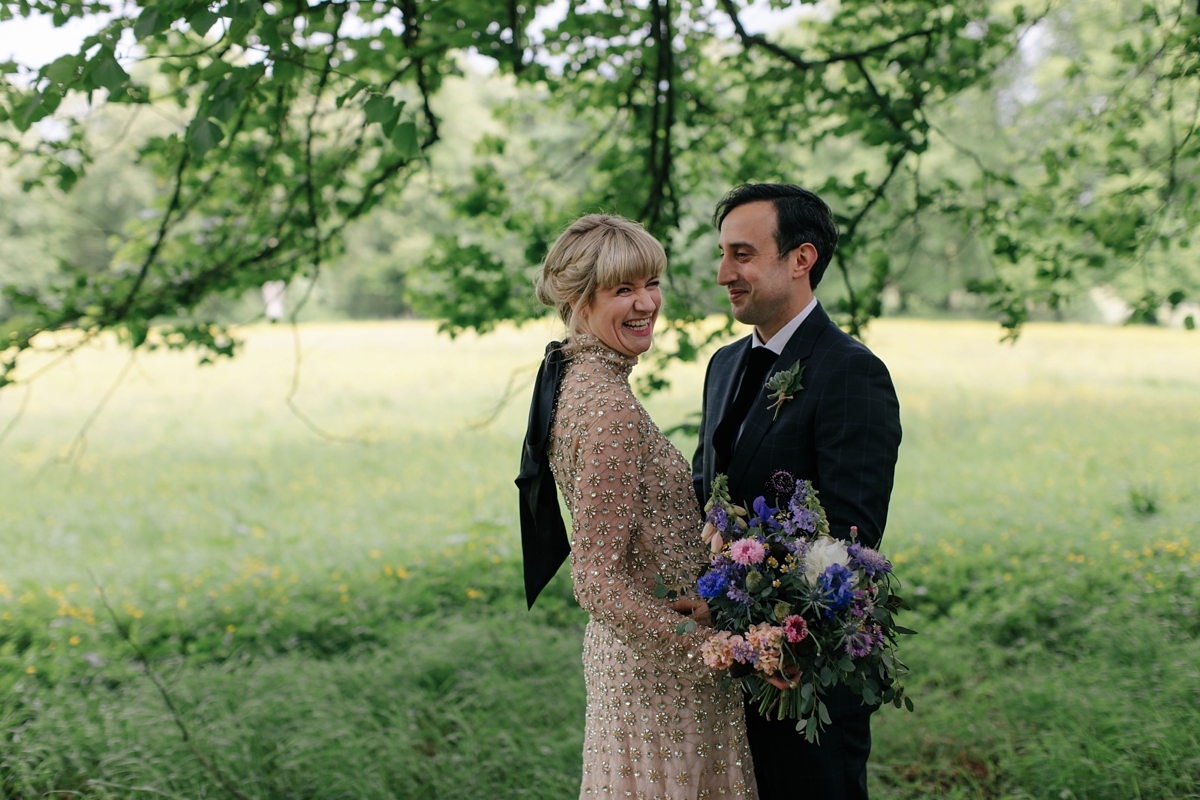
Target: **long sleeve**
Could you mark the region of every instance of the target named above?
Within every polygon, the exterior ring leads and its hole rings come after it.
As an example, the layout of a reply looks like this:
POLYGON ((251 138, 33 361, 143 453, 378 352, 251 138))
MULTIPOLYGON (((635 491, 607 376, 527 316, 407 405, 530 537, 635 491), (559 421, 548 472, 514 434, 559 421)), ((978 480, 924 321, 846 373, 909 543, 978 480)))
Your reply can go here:
POLYGON ((651 420, 629 387, 629 374, 637 360, 608 348, 588 334, 581 334, 571 349, 555 403, 547 461, 571 515, 573 539, 571 560, 576 599, 591 617, 584 630, 582 656, 587 697, 581 796, 757 799, 740 688, 724 685, 724 674, 705 666, 698 650, 709 630, 701 628, 681 636, 675 630, 685 618, 669 609, 667 601, 653 596, 656 574, 671 583, 694 580, 710 557, 701 537, 688 461, 651 420))
POLYGON ((862 352, 848 355, 833 371, 821 399, 821 406, 816 416, 817 484, 820 488, 820 499, 826 510, 833 536, 848 538, 850 526, 858 526, 860 541, 872 547, 878 546, 885 526, 901 436, 898 399, 886 368, 873 354, 862 352))
MULTIPOLYGON (((566 434, 558 449, 567 461, 565 473, 571 480, 572 539, 572 567, 576 598, 592 619, 606 626, 632 649, 651 652, 675 645, 696 655, 702 638, 699 630, 680 636, 675 627, 686 618, 668 608, 665 601, 654 597, 644 574, 657 554, 645 552, 644 535, 654 536, 658 527, 666 522, 645 479, 661 467, 647 440, 651 425, 632 395, 618 389, 604 392, 593 385, 585 398, 572 398, 571 390, 579 377, 570 373, 560 404, 556 435, 566 434)), ((662 555, 670 560, 670 543, 664 538, 662 555)), ((663 576, 672 581, 681 576, 663 576)))

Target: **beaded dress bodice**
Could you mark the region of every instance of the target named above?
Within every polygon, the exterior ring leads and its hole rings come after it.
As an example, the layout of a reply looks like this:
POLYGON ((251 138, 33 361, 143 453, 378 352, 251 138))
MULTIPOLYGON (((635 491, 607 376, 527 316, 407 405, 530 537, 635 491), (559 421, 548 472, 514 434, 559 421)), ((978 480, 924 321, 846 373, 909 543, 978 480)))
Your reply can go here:
POLYGON ((591 617, 585 634, 584 663, 588 695, 582 797, 611 796, 666 800, 756 797, 740 691, 720 688, 722 676, 703 666, 698 656, 704 629, 681 634, 675 629, 684 618, 652 595, 657 574, 673 585, 693 582, 706 560, 689 466, 677 448, 658 429, 630 389, 629 374, 637 360, 613 351, 586 334, 568 354, 550 431, 549 464, 572 517, 572 569, 576 598, 591 617))

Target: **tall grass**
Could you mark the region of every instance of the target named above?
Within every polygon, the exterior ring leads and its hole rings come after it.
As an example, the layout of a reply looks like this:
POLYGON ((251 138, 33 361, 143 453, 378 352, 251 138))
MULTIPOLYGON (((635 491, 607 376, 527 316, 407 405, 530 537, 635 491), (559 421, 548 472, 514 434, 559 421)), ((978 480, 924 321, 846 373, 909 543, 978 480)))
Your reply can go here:
MULTIPOLYGON (((293 367, 290 335, 284 329, 253 329, 243 358, 200 370, 184 356, 144 356, 89 431, 81 457, 57 463, 128 356, 113 347, 94 348, 37 381, 26 414, 0 449, 0 795, 27 799, 62 791, 97 797, 228 797, 187 748, 161 698, 97 597, 93 575, 169 690, 195 743, 248 797, 564 797, 577 791, 583 712, 579 612, 562 573, 533 612, 523 610, 512 483, 525 410, 524 391, 485 428, 471 425, 488 415, 515 370, 535 362, 550 331, 537 328, 448 342, 423 323, 306 326, 300 407, 337 440, 317 437, 284 406, 293 367)), ((1200 589, 1200 345, 1193 334, 1160 330, 1033 326, 1016 347, 1001 346, 987 324, 882 321, 867 341, 890 365, 901 399, 905 436, 885 544, 916 608, 904 623, 922 632, 906 642, 918 712, 876 714, 871 780, 876 797, 1195 797, 1200 779, 1200 589)), ((647 403, 664 428, 695 408, 703 370, 680 366, 672 389, 647 403)), ((0 394, 0 428, 11 418, 20 396, 0 394)))

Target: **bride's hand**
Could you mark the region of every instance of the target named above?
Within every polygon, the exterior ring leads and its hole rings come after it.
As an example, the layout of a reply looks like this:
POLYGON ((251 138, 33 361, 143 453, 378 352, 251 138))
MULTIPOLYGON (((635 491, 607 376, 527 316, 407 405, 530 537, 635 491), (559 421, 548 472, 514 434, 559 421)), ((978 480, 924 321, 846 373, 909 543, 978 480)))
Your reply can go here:
POLYGON ((761 675, 759 676, 774 686, 784 691, 794 689, 798 684, 801 673, 798 667, 794 665, 789 665, 788 670, 790 680, 778 673, 770 676, 761 675))
POLYGON ((706 601, 687 598, 680 598, 670 603, 669 607, 676 612, 686 616, 690 616, 698 624, 707 627, 713 627, 709 607, 706 601))

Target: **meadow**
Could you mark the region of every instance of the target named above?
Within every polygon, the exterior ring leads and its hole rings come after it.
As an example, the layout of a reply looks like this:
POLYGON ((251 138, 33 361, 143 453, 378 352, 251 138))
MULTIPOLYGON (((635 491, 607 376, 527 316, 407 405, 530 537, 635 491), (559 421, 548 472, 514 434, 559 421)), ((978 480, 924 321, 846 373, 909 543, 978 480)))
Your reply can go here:
MULTIPOLYGON (((62 796, 206 798, 564 798, 577 794, 584 702, 580 649, 583 619, 562 571, 531 613, 523 608, 514 486, 530 371, 554 329, 536 326, 450 341, 425 322, 305 324, 296 416, 286 405, 296 363, 290 328, 250 327, 245 352, 234 361, 198 368, 190 355, 155 353, 131 357, 111 342, 85 348, 32 383, 0 392, 0 431, 16 421, 0 448, 0 799, 62 796), (510 383, 516 397, 496 411, 510 383)), ((915 714, 885 708, 875 717, 870 779, 874 798, 1200 798, 1200 333, 1154 329, 1032 324, 1015 346, 1001 345, 992 323, 881 320, 866 339, 893 371, 905 432, 884 548, 895 562, 914 610, 901 621, 921 633, 904 641, 915 714)), ((671 388, 645 402, 662 427, 676 424, 697 407, 702 366, 679 365, 671 388)), ((680 434, 676 441, 689 456, 695 442, 680 434)))

